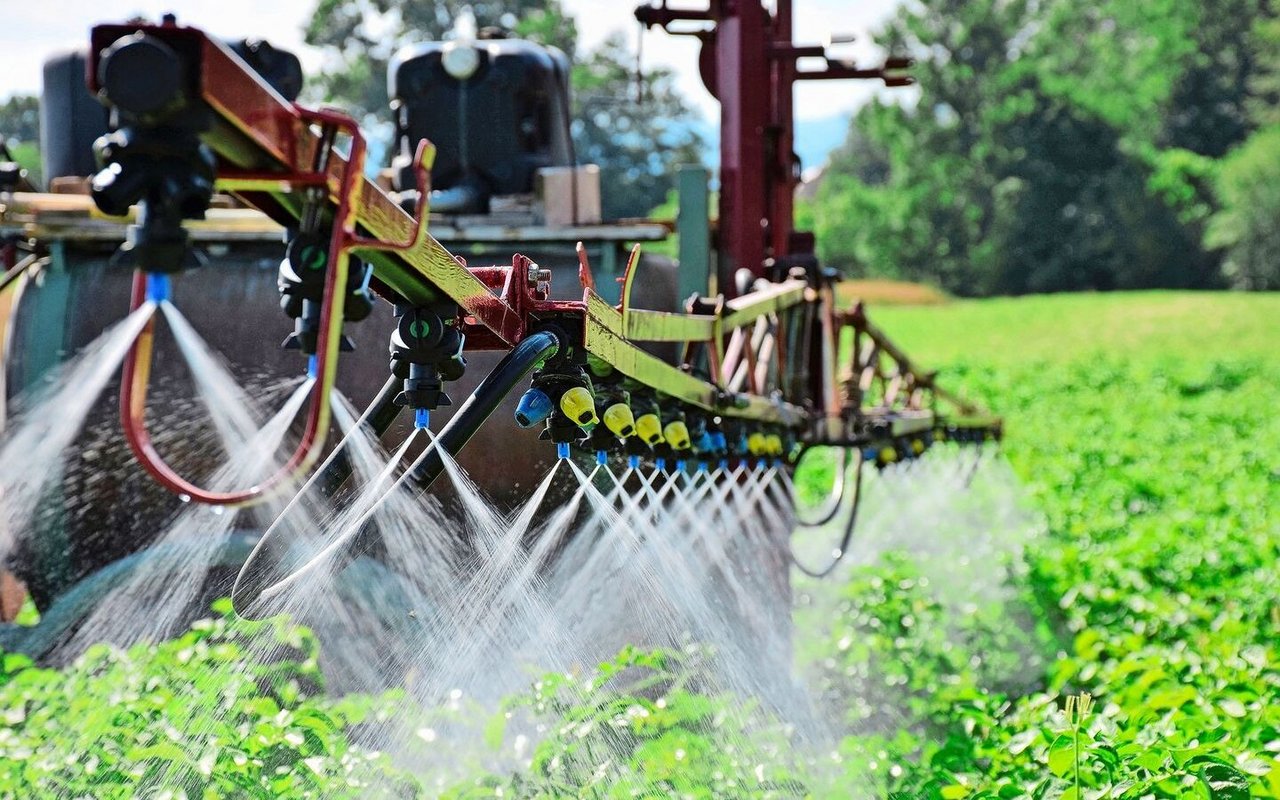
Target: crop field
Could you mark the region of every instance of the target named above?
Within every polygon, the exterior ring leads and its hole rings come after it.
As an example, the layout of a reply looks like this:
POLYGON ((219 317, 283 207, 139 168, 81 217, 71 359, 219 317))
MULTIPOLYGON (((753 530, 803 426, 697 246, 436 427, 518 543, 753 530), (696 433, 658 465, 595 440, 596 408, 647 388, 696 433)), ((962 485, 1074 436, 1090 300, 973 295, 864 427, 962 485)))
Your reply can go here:
POLYGON ((910 352, 958 379, 965 390, 999 406, 1007 416, 1006 454, 1047 519, 1047 535, 1028 550, 1026 586, 1060 653, 1047 670, 1043 691, 1009 699, 969 690, 975 678, 963 670, 928 677, 946 688, 931 694, 920 735, 902 735, 884 744, 882 791, 909 797, 1280 797, 1280 426, 1274 413, 1280 399, 1280 296, 1140 292, 979 301, 925 309, 884 309, 879 318, 910 352), (1064 714, 1068 694, 1090 693, 1084 713, 1064 714))
MULTIPOLYGON (((492 748, 501 747, 512 715, 534 718, 544 734, 518 772, 491 770, 483 754, 459 753, 475 776, 445 787, 425 787, 385 754, 366 747, 361 732, 396 713, 402 695, 329 697, 322 692, 314 638, 285 622, 244 623, 224 605, 180 640, 121 652, 98 646, 64 670, 39 668, 17 654, 4 657, 0 671, 0 797, 136 797, 140 786, 164 788, 170 797, 745 798, 749 797, 1080 798, 1280 798, 1280 318, 1280 295, 1121 293, 1004 299, 876 309, 875 320, 924 364, 941 369, 956 387, 1006 415, 1004 454, 1042 525, 1019 556, 1008 601, 959 613, 931 598, 912 552, 889 552, 845 572, 835 592, 840 614, 825 630, 796 632, 796 654, 845 725, 828 753, 799 752, 789 744, 790 729, 734 698, 702 690, 700 653, 629 650, 584 675, 547 674, 492 719, 476 720, 492 748), (287 656, 263 665, 242 660, 262 638, 279 644, 287 656), (619 689, 608 679, 625 670, 632 678, 619 689)), ((446 732, 469 710, 443 709, 440 724, 415 730, 414 748, 449 748, 446 732)))

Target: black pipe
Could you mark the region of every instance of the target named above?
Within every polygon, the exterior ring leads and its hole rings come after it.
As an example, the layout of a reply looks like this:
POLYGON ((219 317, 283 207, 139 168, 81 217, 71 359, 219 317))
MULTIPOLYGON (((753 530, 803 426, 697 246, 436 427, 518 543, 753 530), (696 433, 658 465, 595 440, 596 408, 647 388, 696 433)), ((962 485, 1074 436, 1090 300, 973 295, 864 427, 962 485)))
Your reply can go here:
MULTIPOLYGON (((380 438, 388 429, 403 407, 395 404, 394 400, 401 390, 403 381, 392 375, 376 395, 363 419, 362 425, 368 428, 376 438, 380 438)), ((345 451, 340 451, 333 459, 318 479, 319 491, 324 498, 332 497, 348 480, 353 470, 351 462, 345 451)))
MULTIPOLYGON (((518 344, 480 384, 436 437, 436 442, 412 469, 410 477, 423 488, 427 487, 443 472, 443 464, 437 449, 442 447, 455 456, 512 390, 521 384, 539 363, 556 355, 563 347, 561 336, 556 332, 544 330, 527 337, 518 344)), ((365 524, 311 556, 304 564, 283 576, 279 574, 280 560, 288 551, 268 544, 266 535, 261 539, 242 567, 232 590, 233 607, 243 618, 260 619, 275 611, 257 602, 265 593, 270 600, 306 574, 324 565, 328 574, 336 574, 358 558, 369 548, 376 527, 367 520, 365 524), (257 563, 264 558, 271 559, 274 563, 257 563)))
POLYGON ((819 579, 829 576, 836 568, 848 551, 858 518, 863 491, 862 477, 865 460, 859 456, 855 477, 855 492, 838 548, 828 563, 823 568, 810 568, 795 558, 794 550, 791 551, 791 560, 793 565, 807 576, 819 579))
POLYGON ((482 382, 438 435, 436 444, 414 468, 410 477, 423 489, 428 488, 443 471, 443 462, 439 452, 440 447, 455 456, 512 391, 527 378, 528 374, 541 362, 556 355, 562 348, 560 334, 549 330, 544 330, 523 339, 482 382))

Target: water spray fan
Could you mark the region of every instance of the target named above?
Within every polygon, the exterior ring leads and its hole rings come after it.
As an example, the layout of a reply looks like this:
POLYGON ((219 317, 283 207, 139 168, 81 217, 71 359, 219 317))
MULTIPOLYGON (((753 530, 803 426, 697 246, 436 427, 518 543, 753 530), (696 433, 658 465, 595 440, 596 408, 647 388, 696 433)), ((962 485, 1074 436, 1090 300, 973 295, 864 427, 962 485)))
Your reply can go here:
MULTIPOLYGON (((843 455, 837 493, 860 483, 864 461, 889 469, 943 441, 980 444, 1002 435, 1000 418, 940 388, 935 374, 921 370, 838 289, 838 276, 819 267, 811 249, 743 265, 743 281, 720 280, 725 295, 690 298, 683 313, 639 308, 631 299, 641 260, 637 244, 623 271, 616 304, 600 296, 580 246, 581 300, 552 299, 549 271, 517 253, 510 264, 470 267, 427 233, 433 148, 423 140, 412 162, 420 200, 411 212, 364 176, 365 141, 349 116, 285 103, 216 40, 168 20, 160 26, 108 25, 93 29, 93 85, 112 108, 118 131, 100 148, 105 168, 93 185, 95 201, 114 214, 137 202, 142 210, 123 256, 136 269, 132 308, 170 304, 170 276, 197 264, 181 222, 204 214, 215 184, 266 213, 291 232, 279 275, 282 308, 295 324, 286 344, 313 358, 314 383, 302 441, 283 469, 260 485, 225 494, 202 490, 175 473, 153 448, 144 420, 155 318, 137 338, 126 362, 121 401, 126 434, 142 465, 164 485, 201 503, 252 503, 314 464, 327 429, 344 324, 368 317, 375 294, 395 304, 397 323, 390 340, 390 377, 379 403, 413 410, 415 429, 428 428, 434 408, 453 404, 446 385, 463 377, 469 352, 500 351, 502 359, 456 407, 429 447, 396 480, 426 488, 443 472, 442 454, 456 455, 506 398, 521 392, 514 414, 516 427, 540 430, 559 458, 594 458, 604 469, 615 452, 633 469, 682 466, 708 480, 744 466, 756 476, 789 475, 815 448, 835 448, 843 455), (178 145, 165 151, 154 143, 172 128, 178 145), (658 357, 653 344, 672 344, 676 356, 658 357), (350 142, 345 156, 337 138, 350 142)), ((249 581, 245 567, 236 607, 304 572, 249 581)))

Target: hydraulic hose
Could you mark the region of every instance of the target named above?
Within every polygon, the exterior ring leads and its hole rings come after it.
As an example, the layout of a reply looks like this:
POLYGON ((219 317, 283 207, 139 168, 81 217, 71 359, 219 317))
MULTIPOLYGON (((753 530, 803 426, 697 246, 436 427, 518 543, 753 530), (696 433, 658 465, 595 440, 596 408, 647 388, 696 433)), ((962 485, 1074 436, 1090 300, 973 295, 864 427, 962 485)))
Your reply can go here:
POLYGON ((816 569, 808 567, 798 560, 792 550, 791 559, 793 564, 805 575, 815 578, 824 578, 830 575, 841 561, 847 552, 855 529, 862 496, 862 478, 865 459, 859 456, 854 478, 855 492, 838 548, 829 563, 820 569, 816 569))
MULTIPOLYGON (((842 504, 848 481, 847 472, 848 468, 849 448, 841 448, 839 465, 837 473, 841 478, 833 483, 832 489, 821 511, 812 519, 803 519, 797 512, 796 517, 797 524, 803 527, 819 527, 828 523, 835 518, 842 504)), ((795 463, 795 470, 798 471, 803 459, 812 448, 806 446, 795 463)))
MULTIPOLYGON (((424 452, 388 490, 395 491, 406 479, 413 479, 420 488, 428 488, 444 469, 439 447, 455 456, 509 394, 519 386, 537 365, 559 352, 563 345, 560 333, 544 329, 521 340, 471 394, 424 452)), ((277 547, 281 529, 279 517, 259 541, 238 574, 231 595, 236 612, 247 619, 259 619, 273 612, 259 600, 272 600, 322 566, 331 566, 330 572, 335 573, 346 567, 368 548, 371 519, 376 502, 359 520, 299 567, 282 576, 279 562, 288 548, 277 547)))

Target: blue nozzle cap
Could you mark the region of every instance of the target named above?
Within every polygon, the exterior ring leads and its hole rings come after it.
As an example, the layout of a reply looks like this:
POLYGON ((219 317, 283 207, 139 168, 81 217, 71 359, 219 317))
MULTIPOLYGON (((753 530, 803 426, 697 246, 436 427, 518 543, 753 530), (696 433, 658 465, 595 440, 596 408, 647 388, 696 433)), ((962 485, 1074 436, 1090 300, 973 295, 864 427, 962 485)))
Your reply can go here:
POLYGON ((557 443, 557 454, 560 459, 568 459, 570 456, 570 443, 566 442, 557 443))
POLYGON ((598 450, 596 453, 596 463, 600 466, 604 466, 607 464, 608 456, 607 452, 604 450, 598 450))
POLYGON ((708 471, 709 467, 707 461, 699 461, 697 465, 696 471, 700 473, 704 473, 708 471))
POLYGON ((429 428, 430 418, 430 409, 420 408, 415 410, 414 428, 419 429, 425 429, 429 428))
POLYGON ((515 419, 518 425, 523 428, 530 428, 545 421, 553 413, 554 405, 550 397, 543 391, 537 388, 530 388, 520 398, 515 414, 515 419))
POLYGON ((729 467, 729 460, 726 458, 721 458, 718 463, 718 467, 720 470, 727 471, 729 467))
POLYGON ((631 469, 639 469, 641 462, 641 457, 638 455, 630 455, 628 458, 628 467, 631 469))
POLYGON ((686 467, 686 460, 680 459, 675 462, 675 469, 677 472, 681 472, 685 471, 686 467))
POLYGON ((169 301, 171 285, 169 275, 158 273, 147 273, 145 281, 145 296, 147 301, 157 304, 169 301))
POLYGON ((782 458, 775 458, 773 461, 773 466, 777 468, 784 468, 785 464, 782 458))
POLYGON ((311 379, 316 379, 318 375, 318 357, 315 355, 311 355, 308 359, 306 371, 306 376, 311 379))
POLYGON ((655 466, 658 471, 665 471, 666 467, 666 458, 660 457, 655 459, 655 466))
POLYGON ((727 449, 727 436, 721 431, 710 432, 712 448, 717 451, 723 451, 727 449))
POLYGON ((715 448, 714 439, 710 433, 704 432, 698 439, 695 449, 700 452, 710 452, 715 448))

